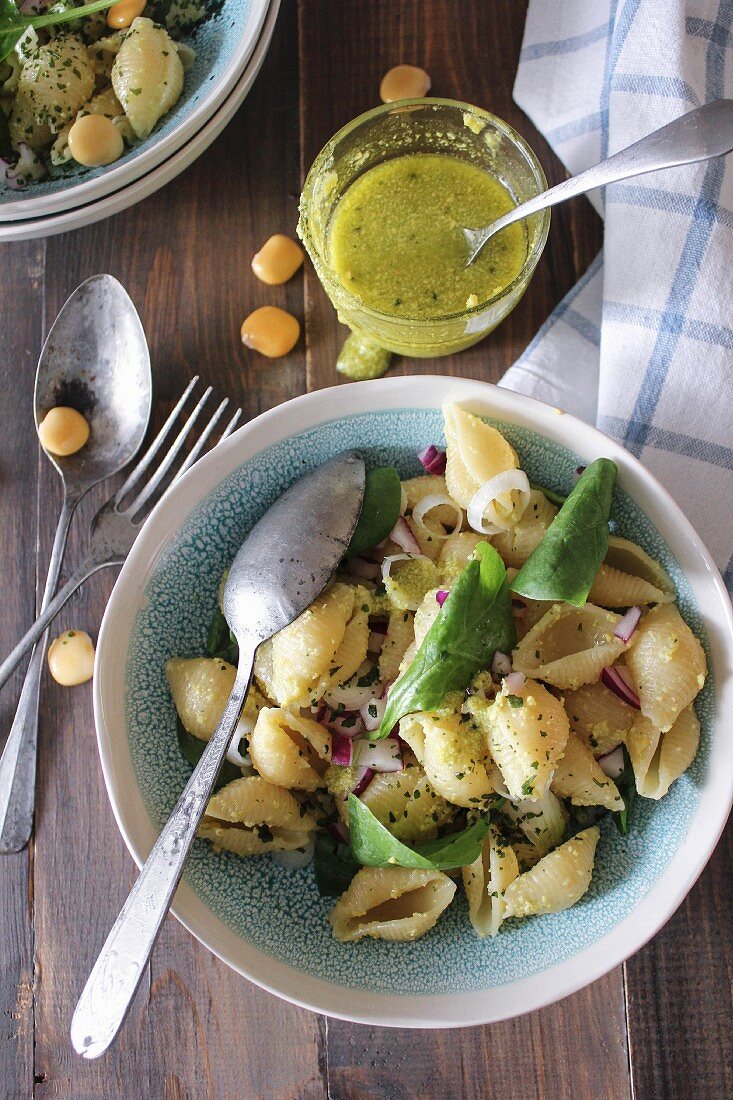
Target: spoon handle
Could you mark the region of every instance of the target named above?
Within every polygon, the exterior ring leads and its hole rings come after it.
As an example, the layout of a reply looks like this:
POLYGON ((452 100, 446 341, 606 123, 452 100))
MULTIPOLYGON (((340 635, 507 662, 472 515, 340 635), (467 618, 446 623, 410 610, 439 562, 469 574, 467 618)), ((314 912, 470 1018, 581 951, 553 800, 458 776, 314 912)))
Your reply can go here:
POLYGON ((143 867, 102 949, 78 1002, 71 1024, 71 1040, 75 1050, 88 1059, 99 1057, 112 1043, 124 1020, 141 979, 182 874, 187 857, 232 737, 250 682, 256 646, 245 639, 240 644, 240 660, 233 689, 218 726, 143 867))
POLYGON ((590 168, 523 203, 484 229, 465 231, 472 251, 469 263, 473 262, 487 241, 503 228, 535 213, 593 189, 639 175, 708 159, 733 151, 733 99, 720 99, 704 105, 678 118, 590 168))
MULTIPOLYGON (((35 795, 36 762, 40 684, 44 663, 47 635, 43 634, 33 651, 25 677, 14 719, 0 761, 0 854, 20 851, 28 842, 32 829, 35 795)), ((47 607, 57 585, 68 536, 71 519, 80 497, 66 493, 54 539, 41 606, 42 611, 47 607)))

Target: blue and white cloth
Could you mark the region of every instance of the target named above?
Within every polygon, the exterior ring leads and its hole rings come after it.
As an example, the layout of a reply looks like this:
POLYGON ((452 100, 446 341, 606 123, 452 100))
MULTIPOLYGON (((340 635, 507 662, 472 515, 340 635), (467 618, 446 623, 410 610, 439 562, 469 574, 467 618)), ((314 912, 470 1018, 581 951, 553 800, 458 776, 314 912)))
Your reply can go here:
MULTIPOLYGON (((591 198, 605 220, 604 250, 554 312, 501 384, 572 412, 622 442, 666 486, 703 538, 733 591, 733 156, 640 177, 611 186, 591 198)), ((514 98, 541 131, 572 175, 701 104, 733 95, 733 0, 531 0, 514 91, 514 98)))

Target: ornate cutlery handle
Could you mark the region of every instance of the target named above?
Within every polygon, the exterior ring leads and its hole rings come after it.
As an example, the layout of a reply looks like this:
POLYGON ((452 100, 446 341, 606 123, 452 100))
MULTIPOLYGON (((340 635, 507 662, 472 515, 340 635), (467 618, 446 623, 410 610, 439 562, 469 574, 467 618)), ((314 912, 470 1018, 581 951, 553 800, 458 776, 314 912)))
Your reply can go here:
POLYGON ((78 1002, 71 1025, 71 1039, 75 1050, 88 1059, 99 1057, 113 1041, 126 1016, 181 877, 185 862, 237 723, 251 677, 255 646, 240 645, 240 661, 232 692, 218 726, 141 871, 102 949, 78 1002))

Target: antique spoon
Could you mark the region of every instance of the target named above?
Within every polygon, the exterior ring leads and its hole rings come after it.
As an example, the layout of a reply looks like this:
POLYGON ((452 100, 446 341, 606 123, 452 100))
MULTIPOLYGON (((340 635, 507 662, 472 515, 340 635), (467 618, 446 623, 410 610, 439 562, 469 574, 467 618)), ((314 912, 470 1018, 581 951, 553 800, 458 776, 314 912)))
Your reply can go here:
POLYGON ((693 110, 597 164, 519 205, 505 215, 483 228, 462 228, 469 250, 466 267, 473 263, 491 238, 506 227, 531 215, 595 188, 639 175, 708 159, 729 153, 733 148, 733 99, 720 99, 693 110))
MULTIPOLYGON (((77 288, 62 307, 46 339, 37 368, 34 401, 36 427, 52 406, 73 406, 87 418, 91 429, 88 442, 78 453, 63 457, 45 452, 63 481, 63 502, 54 539, 41 607, 43 611, 55 592, 63 560, 72 515, 82 497, 94 485, 121 470, 137 452, 146 433, 152 402, 152 389, 149 353, 141 321, 127 292, 113 276, 101 273, 88 279, 77 288)), ((31 835, 34 807, 39 697, 47 637, 44 633, 32 653, 11 729, 0 760, 0 854, 22 850, 31 835)))
POLYGON ((75 1050, 87 1058, 97 1058, 110 1046, 123 1022, 170 905, 249 688, 256 649, 259 644, 293 621, 327 585, 351 539, 362 507, 365 479, 364 461, 356 452, 345 452, 296 481, 264 514, 244 541, 232 565, 223 591, 222 610, 239 646, 239 662, 233 688, 218 726, 153 848, 106 941, 82 993, 71 1024, 71 1039, 75 1050))

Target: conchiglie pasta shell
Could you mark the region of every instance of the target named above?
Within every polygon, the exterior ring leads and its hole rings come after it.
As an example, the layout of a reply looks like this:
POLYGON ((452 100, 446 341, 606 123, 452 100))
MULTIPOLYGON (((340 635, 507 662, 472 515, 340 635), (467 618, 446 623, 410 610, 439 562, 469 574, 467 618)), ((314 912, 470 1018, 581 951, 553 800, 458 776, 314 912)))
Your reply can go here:
POLYGON ((491 542, 500 554, 506 565, 517 567, 523 565, 541 541, 558 511, 557 507, 549 501, 540 490, 531 490, 528 504, 517 524, 505 531, 491 538, 491 542))
POLYGON ((512 882, 505 892, 506 916, 520 917, 561 911, 573 905, 587 892, 593 871, 595 851, 601 831, 595 826, 581 832, 544 857, 530 870, 525 872, 512 882))
MULTIPOLYGON (((451 803, 468 808, 477 808, 486 803, 494 792, 494 786, 489 771, 490 763, 485 733, 472 721, 462 721, 460 714, 450 714, 442 717, 426 714, 412 716, 419 720, 423 733, 422 761, 426 774, 433 788, 451 803)), ((420 740, 412 736, 408 741, 420 760, 420 754, 414 747, 420 740)))
POLYGON ((560 688, 573 689, 598 680, 603 667, 610 665, 627 649, 627 644, 616 638, 613 632, 621 617, 591 604, 578 608, 565 604, 555 604, 523 638, 514 652, 514 669, 536 677, 560 688))
POLYGON ((493 825, 484 843, 482 851, 473 864, 462 868, 462 878, 469 906, 469 918, 474 929, 480 937, 496 935, 503 920, 505 907, 503 895, 506 887, 520 874, 516 856, 511 846, 504 841, 493 825))
POLYGON ((236 675, 235 667, 219 658, 202 658, 172 658, 166 663, 165 671, 175 706, 182 723, 188 732, 201 740, 208 741, 215 730, 231 693, 236 675))
POLYGON ((270 830, 271 836, 267 838, 259 835, 256 829, 234 827, 230 825, 224 825, 205 817, 196 835, 214 844, 215 849, 222 849, 243 857, 278 851, 291 851, 306 846, 310 835, 306 832, 277 828, 270 830))
POLYGON ((451 534, 441 545, 438 560, 438 567, 440 584, 450 586, 456 581, 475 551, 477 544, 487 539, 475 533, 466 531, 451 534))
POLYGON ((93 93, 95 84, 94 70, 85 45, 80 38, 72 34, 59 34, 50 41, 37 49, 25 63, 19 77, 18 96, 27 101, 39 126, 48 126, 52 133, 57 133, 77 112, 93 93))
MULTIPOLYGON (((437 562, 444 539, 441 535, 427 529, 416 522, 412 516, 406 516, 406 522, 409 529, 418 544, 420 553, 432 561, 437 562)), ((441 525, 438 531, 444 533, 445 529, 441 525)), ((427 518, 432 522, 432 512, 427 518)))
POLYGON ((569 730, 569 723, 562 704, 541 683, 527 678, 524 685, 508 695, 503 687, 491 705, 487 707, 475 698, 467 700, 466 706, 486 730, 491 756, 499 769, 512 801, 520 801, 525 798, 535 801, 541 798, 547 789, 555 766, 565 748, 569 730))
POLYGON ((566 743, 565 751, 555 770, 552 781, 552 790, 556 795, 570 800, 575 806, 601 806, 612 811, 621 811, 624 807, 624 803, 613 780, 606 776, 590 751, 580 739, 571 732, 566 743))
POLYGON ((518 468, 517 454, 498 430, 454 404, 447 404, 443 409, 445 432, 447 447, 446 483, 449 495, 463 508, 467 508, 472 498, 483 484, 505 470, 518 468))
POLYGON ((365 867, 357 873, 346 891, 339 899, 329 917, 334 936, 339 942, 354 942, 367 936, 397 942, 416 940, 433 927, 455 894, 456 886, 447 875, 439 871, 395 867, 381 868, 365 867))
POLYGON ((389 683, 396 679, 399 672, 400 663, 408 647, 414 639, 413 624, 413 612, 399 610, 390 613, 386 633, 379 656, 379 675, 381 683, 389 683))
POLYGON ((368 614, 359 606, 345 628, 342 641, 334 656, 327 672, 323 674, 315 688, 300 700, 301 705, 306 705, 313 700, 317 700, 350 680, 355 674, 366 658, 369 636, 368 614))
POLYGON ((502 808, 503 814, 522 830, 539 859, 558 845, 564 835, 568 814, 560 800, 551 790, 547 790, 541 798, 536 800, 525 799, 519 802, 508 801, 502 808))
POLYGON ((183 86, 183 67, 176 47, 165 29, 156 25, 148 18, 138 17, 133 22, 114 61, 111 79, 116 96, 122 105, 136 136, 141 139, 148 137, 159 119, 172 108, 180 96, 183 86))
POLYGON ((684 621, 675 605, 668 604, 657 606, 643 616, 632 638, 632 644, 625 660, 635 683, 642 713, 661 731, 669 730, 683 710, 689 705, 704 685, 706 673, 706 659, 701 644, 684 621))
POLYGON ((254 766, 263 778, 281 787, 312 791, 323 785, 323 778, 331 753, 332 738, 329 730, 316 721, 299 716, 281 708, 263 708, 259 714, 249 742, 249 752, 254 766))
POLYGON ((236 823, 251 827, 264 824, 272 828, 281 828, 307 832, 315 828, 315 821, 311 815, 302 813, 302 806, 289 791, 272 784, 260 777, 246 777, 229 783, 210 799, 206 811, 206 816, 221 822, 236 823))
POLYGON ((638 714, 636 710, 625 703, 600 681, 566 693, 564 699, 565 708, 569 718, 571 729, 583 741, 596 757, 604 756, 624 741, 638 714))
POLYGON ((424 596, 416 611, 413 625, 414 633, 414 644, 419 648, 429 630, 439 615, 441 608, 436 599, 438 589, 431 589, 424 596))
POLYGON ((437 833, 438 828, 450 822, 455 815, 456 809, 434 790, 420 765, 414 764, 397 773, 378 773, 372 780, 360 798, 380 822, 398 839, 407 843, 414 843, 433 838, 437 833))
POLYGON ((12 106, 9 121, 9 130, 12 142, 16 149, 22 142, 37 153, 42 151, 51 143, 53 135, 47 123, 39 124, 36 120, 35 107, 27 94, 19 92, 12 101, 12 106))
POLYGON ((637 544, 627 539, 611 535, 609 539, 607 552, 605 558, 605 564, 626 574, 643 580, 663 594, 664 598, 657 602, 667 602, 676 598, 674 582, 664 568, 637 544))
POLYGON ((353 612, 355 590, 338 581, 321 595, 290 625, 277 633, 270 642, 260 646, 255 661, 255 674, 262 683, 266 694, 282 706, 291 705, 306 697, 333 663, 333 659, 343 639, 347 623, 353 612))
POLYGON ((642 578, 625 573, 604 563, 599 568, 588 595, 588 600, 602 607, 618 608, 674 601, 674 596, 665 594, 661 589, 655 587, 642 578))
POLYGON ((657 734, 647 719, 641 718, 629 733, 627 744, 635 775, 637 790, 642 796, 657 800, 667 793, 672 783, 684 773, 692 762, 698 749, 700 734, 700 724, 692 704, 683 710, 671 728, 665 733, 657 734))

